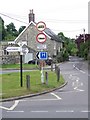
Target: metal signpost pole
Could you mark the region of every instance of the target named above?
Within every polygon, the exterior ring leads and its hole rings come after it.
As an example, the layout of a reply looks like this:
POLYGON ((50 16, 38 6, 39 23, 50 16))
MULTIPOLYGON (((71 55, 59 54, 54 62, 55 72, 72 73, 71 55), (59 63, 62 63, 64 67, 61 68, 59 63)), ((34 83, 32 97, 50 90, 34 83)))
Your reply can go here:
POLYGON ((22 75, 23 74, 22 69, 22 54, 23 56, 22 49, 22 42, 20 45, 20 84, 21 82, 20 86, 22 87, 23 86, 23 82, 22 75))

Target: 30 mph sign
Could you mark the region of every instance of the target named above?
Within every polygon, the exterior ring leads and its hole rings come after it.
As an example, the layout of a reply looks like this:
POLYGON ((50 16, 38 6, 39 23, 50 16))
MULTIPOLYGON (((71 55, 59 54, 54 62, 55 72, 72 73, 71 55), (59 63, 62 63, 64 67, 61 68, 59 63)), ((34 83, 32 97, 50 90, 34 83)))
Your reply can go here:
POLYGON ((36 40, 40 43, 44 43, 46 40, 46 35, 44 33, 40 33, 36 36, 36 40))
POLYGON ((38 22, 36 26, 37 30, 41 32, 45 30, 46 26, 47 25, 43 22, 41 21, 39 22, 38 22))

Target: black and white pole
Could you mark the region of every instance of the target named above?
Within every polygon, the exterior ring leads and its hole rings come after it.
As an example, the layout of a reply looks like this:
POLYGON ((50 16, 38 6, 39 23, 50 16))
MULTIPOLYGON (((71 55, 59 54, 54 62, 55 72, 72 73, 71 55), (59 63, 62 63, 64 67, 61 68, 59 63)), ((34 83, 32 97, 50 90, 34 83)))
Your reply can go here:
POLYGON ((42 64, 41 71, 41 82, 43 85, 44 81, 44 75, 43 66, 42 64))
POLYGON ((22 42, 20 45, 20 86, 23 87, 23 78, 22 75, 23 77, 22 73, 23 75, 22 68, 22 54, 23 56, 22 47, 22 42))

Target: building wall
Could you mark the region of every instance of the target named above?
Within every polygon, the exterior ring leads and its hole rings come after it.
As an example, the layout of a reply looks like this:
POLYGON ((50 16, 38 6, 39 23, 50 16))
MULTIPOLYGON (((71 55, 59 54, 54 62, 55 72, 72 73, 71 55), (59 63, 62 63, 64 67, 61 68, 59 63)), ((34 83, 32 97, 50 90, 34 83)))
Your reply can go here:
MULTIPOLYGON (((37 42, 36 37, 39 32, 33 24, 31 24, 25 32, 18 38, 17 42, 23 41, 27 41, 27 44, 28 46, 36 51, 41 51, 37 49, 37 47, 40 43, 37 42)), ((47 49, 43 51, 47 51, 50 56, 52 56, 54 53, 55 55, 55 53, 59 48, 61 44, 60 43, 50 39, 48 36, 45 43, 42 44, 46 44, 47 48, 47 49)))
MULTIPOLYGON (((16 42, 19 43, 17 42, 21 42, 26 41, 27 42, 28 50, 29 48, 29 53, 33 53, 33 59, 36 58, 36 54, 38 51, 42 51, 38 49, 37 48, 37 47, 40 43, 37 42, 36 37, 39 32, 36 27, 32 24, 26 29, 27 30, 23 32, 22 35, 19 36, 16 42)), ((1 47, 2 45, 2 55, 0 57, 1 61, 2 59, 2 64, 6 64, 13 63, 11 64, 15 63, 19 63, 20 53, 16 52, 13 52, 9 53, 6 51, 5 50, 7 46, 8 48, 8 43, 6 42, 2 42, 1 47)), ((52 57, 52 56, 57 54, 57 50, 59 53, 61 44, 60 42, 56 42, 55 40, 52 40, 47 36, 46 42, 42 44, 45 44, 47 48, 48 49, 43 50, 46 51, 47 51, 49 56, 52 57)), ((25 56, 23 54, 23 60, 25 56)))
POLYGON ((7 64, 12 63, 10 64, 19 63, 19 53, 17 52, 12 52, 10 53, 5 50, 8 46, 8 42, 0 42, 0 49, 1 47, 0 52, 0 64, 7 64))

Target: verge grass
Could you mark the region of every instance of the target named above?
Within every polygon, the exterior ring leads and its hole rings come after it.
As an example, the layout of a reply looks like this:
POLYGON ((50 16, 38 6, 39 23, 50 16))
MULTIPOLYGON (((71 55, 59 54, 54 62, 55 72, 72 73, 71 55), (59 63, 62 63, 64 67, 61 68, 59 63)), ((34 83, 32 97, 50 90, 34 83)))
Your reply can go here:
MULTIPOLYGON (((20 64, 2 64, 1 66, 0 64, 0 68, 5 69, 20 69, 20 64)), ((29 64, 22 64, 23 69, 28 69, 37 68, 38 66, 39 65, 29 64)))
MULTIPOLYGON (((0 75, 0 83, 2 82, 2 99, 7 98, 19 96, 30 94, 41 92, 55 88, 61 86, 65 82, 61 74, 60 79, 60 80, 61 81, 57 82, 57 78, 56 73, 51 71, 47 71, 48 72, 48 85, 44 84, 41 83, 41 73, 38 69, 37 71, 24 72, 23 75, 23 87, 20 87, 20 73, 12 73, 4 74, 0 75), (26 75, 30 75, 30 89, 27 89, 26 86, 26 75), (1 80, 2 78, 2 81, 1 80)), ((45 70, 44 73, 45 74, 46 71, 45 70)), ((45 82, 45 77, 44 80, 45 82)))

